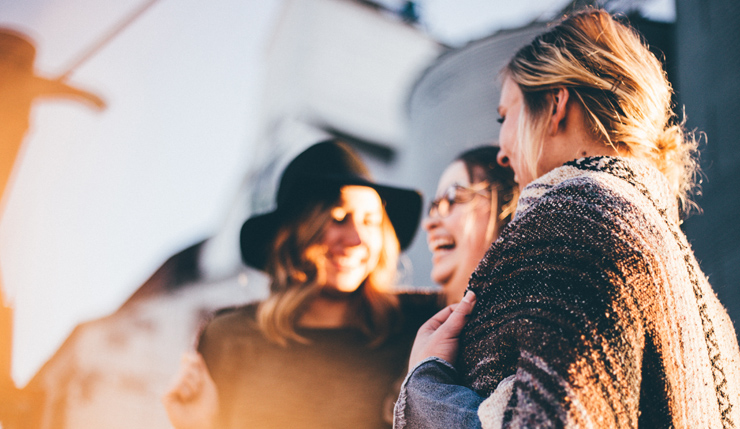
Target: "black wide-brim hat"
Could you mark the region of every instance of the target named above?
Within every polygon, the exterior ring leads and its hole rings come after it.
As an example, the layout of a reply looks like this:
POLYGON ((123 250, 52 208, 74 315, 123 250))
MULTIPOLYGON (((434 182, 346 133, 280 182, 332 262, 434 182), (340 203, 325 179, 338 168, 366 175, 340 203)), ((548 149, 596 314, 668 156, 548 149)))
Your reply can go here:
POLYGON ((374 189, 383 201, 385 209, 396 233, 401 250, 405 250, 411 243, 418 227, 421 215, 422 197, 419 191, 378 184, 372 181, 368 170, 358 156, 344 143, 334 140, 329 140, 312 145, 289 163, 282 174, 277 194, 275 210, 249 218, 241 227, 240 240, 242 260, 248 265, 258 269, 264 269, 271 249, 271 245, 279 228, 288 221, 299 217, 310 203, 318 201, 333 202, 337 200, 342 186, 353 185, 364 186, 374 189))

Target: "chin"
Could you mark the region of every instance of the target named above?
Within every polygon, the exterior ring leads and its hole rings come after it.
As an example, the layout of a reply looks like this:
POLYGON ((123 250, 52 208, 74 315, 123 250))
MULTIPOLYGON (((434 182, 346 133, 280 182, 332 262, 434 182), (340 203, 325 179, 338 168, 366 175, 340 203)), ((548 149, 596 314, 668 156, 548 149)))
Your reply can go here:
POLYGON ((348 281, 344 282, 340 281, 333 285, 327 286, 326 289, 334 290, 334 291, 342 293, 352 293, 358 290, 362 284, 362 281, 348 281))
POLYGON ((349 287, 339 288, 333 289, 340 293, 344 293, 349 294, 356 292, 360 287, 359 285, 354 287, 349 287))
POLYGON ((434 267, 431 273, 430 278, 433 282, 443 288, 447 288, 446 287, 452 277, 452 273, 435 273, 434 267))
POLYGON ((328 285, 324 287, 324 290, 333 291, 339 293, 348 293, 346 294, 352 293, 359 289, 360 285, 343 285, 339 284, 341 285, 328 285))

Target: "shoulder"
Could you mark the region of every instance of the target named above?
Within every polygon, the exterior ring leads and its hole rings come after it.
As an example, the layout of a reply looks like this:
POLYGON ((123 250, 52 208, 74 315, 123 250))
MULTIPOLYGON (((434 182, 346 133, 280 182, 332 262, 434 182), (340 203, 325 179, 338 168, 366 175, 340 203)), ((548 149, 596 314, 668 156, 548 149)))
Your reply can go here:
POLYGON ((586 283, 592 284, 614 270, 633 272, 632 268, 652 254, 664 233, 660 228, 665 218, 634 181, 617 175, 612 171, 592 171, 565 165, 533 182, 522 191, 522 198, 527 199, 518 211, 516 218, 503 229, 500 238, 491 248, 472 275, 471 286, 478 294, 482 285, 496 284, 491 290, 499 294, 506 284, 510 284, 510 293, 517 294, 524 289, 541 286, 549 289, 559 281, 566 290, 572 282, 590 279, 586 283))
POLYGON ((676 198, 662 173, 652 166, 638 160, 615 157, 592 157, 572 161, 547 173, 530 184, 522 190, 516 215, 521 218, 536 207, 540 213, 544 210, 556 211, 580 206, 580 210, 611 211, 615 213, 622 211, 639 213, 644 212, 654 212, 669 220, 678 217, 676 198))
POLYGON ((628 204, 630 200, 629 184, 604 173, 592 172, 583 173, 576 171, 570 171, 565 167, 561 167, 559 172, 561 177, 551 177, 545 176, 541 179, 549 179, 553 181, 543 180, 530 184, 522 193, 520 200, 520 209, 518 214, 525 215, 531 211, 536 210, 562 211, 566 209, 571 209, 575 206, 582 206, 589 209, 595 209, 601 206, 617 206, 628 204))
POLYGON ((506 237, 515 243, 524 238, 530 238, 541 244, 552 242, 551 238, 565 239, 579 241, 587 239, 589 234, 604 234, 613 235, 615 239, 626 236, 621 232, 632 230, 644 224, 646 216, 653 218, 653 222, 659 219, 654 216, 658 214, 652 201, 645 197, 636 186, 620 178, 604 172, 581 171, 573 167, 564 166, 541 178, 526 187, 522 194, 515 218, 501 236, 506 236, 507 231, 515 237, 506 237))
POLYGON ((200 337, 201 342, 205 341, 205 338, 212 340, 222 339, 226 337, 244 336, 248 336, 258 332, 258 328, 256 320, 256 315, 258 303, 254 303, 241 306, 224 308, 215 312, 211 318, 206 322, 201 332, 200 337))

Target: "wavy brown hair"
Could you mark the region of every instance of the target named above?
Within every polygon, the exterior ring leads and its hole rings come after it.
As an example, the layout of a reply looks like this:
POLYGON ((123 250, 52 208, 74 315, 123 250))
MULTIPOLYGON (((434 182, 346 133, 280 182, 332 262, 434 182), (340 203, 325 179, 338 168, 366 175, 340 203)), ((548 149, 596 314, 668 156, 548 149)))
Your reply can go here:
POLYGON ((518 51, 503 70, 502 74, 517 83, 524 96, 523 116, 518 133, 524 156, 534 177, 541 175, 536 167, 549 114, 552 110, 552 99, 546 95, 555 89, 565 87, 574 99, 581 104, 586 114, 587 127, 594 137, 615 148, 615 152, 647 161, 657 167, 668 180, 685 213, 694 205, 690 200, 698 172, 697 153, 697 141, 693 134, 685 131, 682 122, 672 110, 671 99, 673 91, 660 62, 633 28, 617 20, 605 11, 590 8, 571 15, 518 51))
POLYGON ((492 192, 496 192, 496 207, 491 207, 491 219, 486 231, 486 238, 489 242, 500 233, 501 229, 514 217, 519 196, 519 188, 514 179, 514 173, 511 168, 502 166, 498 163, 497 158, 500 148, 492 145, 485 145, 470 149, 459 155, 456 159, 464 164, 471 184, 485 182, 491 186, 492 192))
MULTIPOLYGON (((277 232, 265 269, 271 278, 270 296, 259 304, 257 315, 258 324, 267 338, 281 345, 286 345, 290 340, 302 343, 308 343, 307 339, 297 333, 297 324, 304 311, 319 294, 325 282, 324 259, 325 249, 319 244, 327 225, 332 221, 331 210, 337 202, 316 201, 307 205, 301 214, 286 221, 277 232)), ((367 336, 370 346, 382 343, 392 331, 400 314, 398 301, 395 295, 389 293, 395 283, 399 253, 399 243, 387 213, 383 210, 382 230, 383 244, 378 263, 351 298, 353 320, 348 322, 359 329, 367 336)))

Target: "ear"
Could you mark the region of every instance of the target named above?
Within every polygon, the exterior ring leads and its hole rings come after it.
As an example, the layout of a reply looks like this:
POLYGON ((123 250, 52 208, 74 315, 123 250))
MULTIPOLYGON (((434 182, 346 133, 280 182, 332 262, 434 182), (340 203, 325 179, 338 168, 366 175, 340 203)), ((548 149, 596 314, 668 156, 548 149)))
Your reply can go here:
POLYGON ((553 110, 548 129, 549 133, 552 135, 556 134, 561 124, 563 124, 566 118, 567 108, 566 110, 569 97, 569 92, 566 88, 562 87, 557 89, 552 93, 553 101, 553 110))

